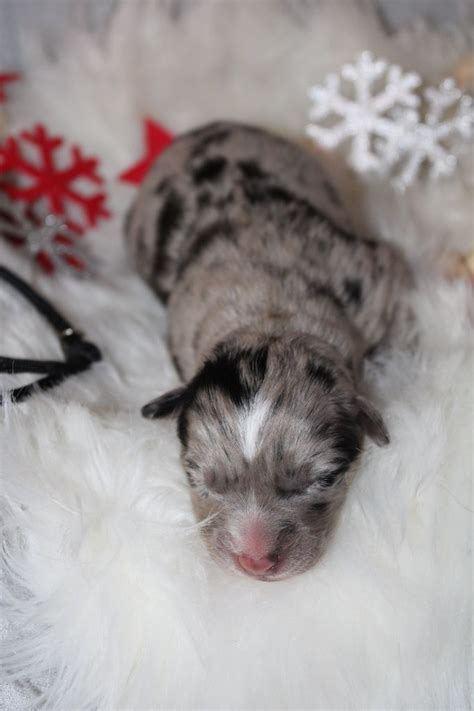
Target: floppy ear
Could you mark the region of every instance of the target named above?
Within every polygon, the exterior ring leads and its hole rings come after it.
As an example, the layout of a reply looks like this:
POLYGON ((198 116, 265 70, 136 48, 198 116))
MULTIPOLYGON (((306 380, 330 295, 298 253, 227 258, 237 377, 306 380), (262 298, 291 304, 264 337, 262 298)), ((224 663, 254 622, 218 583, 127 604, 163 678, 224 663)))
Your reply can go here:
POLYGON ((141 411, 143 416, 151 419, 165 417, 177 414, 185 403, 187 396, 187 388, 183 386, 172 390, 153 400, 144 406, 141 411))
POLYGON ((375 443, 381 446, 389 444, 390 440, 388 433, 381 415, 367 399, 361 396, 356 396, 356 404, 358 408, 358 420, 361 427, 375 443))

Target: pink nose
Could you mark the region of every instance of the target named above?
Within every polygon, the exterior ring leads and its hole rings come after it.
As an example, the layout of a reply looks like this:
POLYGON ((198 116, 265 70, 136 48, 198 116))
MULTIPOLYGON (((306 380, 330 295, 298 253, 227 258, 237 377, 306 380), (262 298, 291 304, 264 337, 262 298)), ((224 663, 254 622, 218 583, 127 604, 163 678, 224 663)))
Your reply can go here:
POLYGON ((267 557, 264 557, 257 560, 245 555, 241 555, 237 558, 240 565, 245 571, 254 575, 258 575, 268 571, 275 565, 275 561, 267 557))

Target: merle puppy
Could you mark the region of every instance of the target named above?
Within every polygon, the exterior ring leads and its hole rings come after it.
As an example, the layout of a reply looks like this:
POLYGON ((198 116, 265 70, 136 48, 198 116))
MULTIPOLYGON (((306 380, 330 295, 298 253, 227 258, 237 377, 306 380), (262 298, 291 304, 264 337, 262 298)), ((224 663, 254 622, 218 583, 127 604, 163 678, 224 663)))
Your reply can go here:
POLYGON ((367 435, 380 446, 390 441, 380 414, 359 390, 362 359, 387 338, 405 310, 400 301, 409 281, 406 264, 390 245, 352 234, 336 192, 313 156, 264 130, 220 121, 181 136, 161 155, 147 177, 128 217, 126 229, 129 251, 138 269, 168 308, 170 348, 184 385, 146 404, 142 413, 149 418, 176 416, 184 466, 188 478, 196 517, 204 522, 203 531, 210 551, 221 563, 263 580, 278 580, 306 570, 318 560, 325 549, 367 435))

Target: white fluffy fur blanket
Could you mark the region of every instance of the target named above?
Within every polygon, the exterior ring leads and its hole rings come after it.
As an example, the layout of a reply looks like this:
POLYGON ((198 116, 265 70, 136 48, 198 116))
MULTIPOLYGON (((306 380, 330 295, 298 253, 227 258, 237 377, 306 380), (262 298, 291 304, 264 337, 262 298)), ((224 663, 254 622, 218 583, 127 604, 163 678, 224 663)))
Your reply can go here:
MULTIPOLYGON (((471 583, 470 541, 472 429, 472 295, 464 282, 448 283, 431 266, 439 249, 466 248, 472 235, 472 173, 469 159, 453 179, 416 187, 400 197, 387 184, 345 182, 357 219, 374 233, 403 245, 419 277, 415 303, 421 334, 417 354, 394 353, 372 377, 392 436, 391 448, 368 447, 361 473, 353 485, 335 541, 322 563, 305 575, 275 584, 260 583, 217 570, 208 560, 193 523, 173 424, 144 421, 138 407, 177 381, 165 347, 165 314, 152 294, 123 262, 120 220, 134 190, 114 181, 116 175, 141 155, 141 115, 153 115, 176 132, 215 117, 243 119, 301 138, 306 120, 308 86, 367 48, 435 81, 449 73, 468 45, 461 33, 436 34, 423 26, 388 38, 372 12, 354 2, 236 2, 124 3, 104 37, 94 38, 74 31, 52 57, 29 51, 27 77, 11 105, 14 126, 29 126, 38 119, 103 157, 115 218, 89 236, 92 247, 102 256, 103 274, 92 282, 40 276, 0 243, 0 259, 27 277, 104 350, 104 362, 53 391, 0 411, 0 463, 3 490, 4 588, 3 691, 9 711, 24 700, 47 709, 468 709, 471 695, 469 662, 471 583)), ((0 283, 0 353, 44 358, 59 355, 56 339, 17 295, 0 283)))

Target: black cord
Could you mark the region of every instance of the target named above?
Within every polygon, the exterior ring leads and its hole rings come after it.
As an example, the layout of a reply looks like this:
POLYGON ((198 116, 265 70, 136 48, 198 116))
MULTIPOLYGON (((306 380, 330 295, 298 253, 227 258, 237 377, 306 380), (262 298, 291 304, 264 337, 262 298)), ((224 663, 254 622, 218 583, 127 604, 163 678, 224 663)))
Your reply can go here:
POLYGON ((12 374, 29 373, 50 373, 56 371, 60 371, 64 365, 64 361, 42 361, 27 359, 11 358, 0 356, 0 372, 12 374))
MULTIPOLYGON (((59 384, 66 378, 89 369, 93 362, 101 361, 102 357, 100 350, 92 343, 83 340, 82 336, 49 302, 18 276, 5 267, 0 265, 0 277, 19 292, 25 299, 29 301, 48 322, 57 333, 66 361, 60 361, 25 359, 0 356, 0 372, 14 374, 29 372, 47 375, 35 382, 8 391, 7 395, 12 402, 19 402, 25 399, 37 390, 47 390, 59 384)), ((6 399, 0 395, 0 406, 6 399)))
POLYGON ((72 329, 72 325, 56 311, 48 301, 29 286, 25 281, 5 267, 0 265, 0 277, 12 286, 24 296, 29 301, 33 304, 36 308, 49 322, 59 335, 68 329, 72 329))

